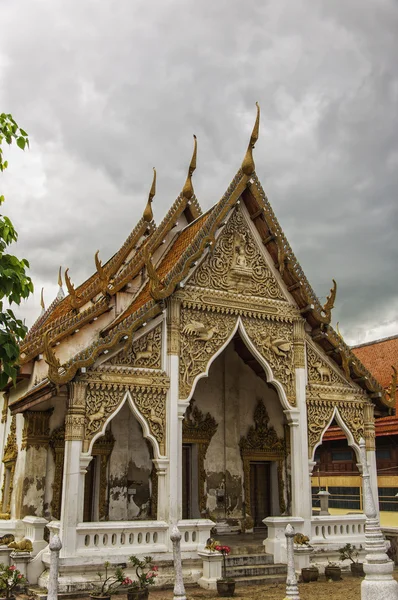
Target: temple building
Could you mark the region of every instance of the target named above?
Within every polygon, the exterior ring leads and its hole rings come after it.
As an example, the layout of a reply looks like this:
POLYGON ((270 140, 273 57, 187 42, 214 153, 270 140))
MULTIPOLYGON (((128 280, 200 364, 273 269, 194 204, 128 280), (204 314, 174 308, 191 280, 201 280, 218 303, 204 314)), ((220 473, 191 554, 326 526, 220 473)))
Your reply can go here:
POLYGON ((182 535, 182 552, 186 577, 195 582, 202 573, 194 565, 210 534, 263 532, 265 553, 272 554, 276 563, 286 562, 283 530, 289 521, 319 549, 364 540, 364 514, 347 515, 338 522, 329 515, 312 515, 311 477, 315 453, 332 421, 341 427, 360 467, 366 458, 370 470, 373 493, 377 500, 374 413, 387 415, 391 397, 330 325, 336 294, 335 281, 325 304, 321 305, 285 237, 256 174, 253 153, 259 130, 259 110, 244 160, 222 198, 203 214, 193 189, 192 176, 196 166, 196 141, 184 188, 162 222, 155 226, 151 207, 155 193, 156 172, 143 216, 116 254, 103 265, 96 252, 94 275, 75 288, 68 270, 64 271, 68 295, 60 294, 33 325, 21 347, 21 367, 17 385, 6 390, 1 419, 0 442, 3 449, 0 532, 33 541, 30 581, 46 586, 45 570, 49 565, 48 535, 59 534, 63 544, 60 556, 61 590, 84 587, 105 560, 120 564, 134 553, 171 559, 170 527, 177 523, 182 535))
MULTIPOLYGON (((398 335, 389 337, 352 347, 353 352, 380 383, 391 398, 388 415, 375 416, 375 426, 376 462, 381 525, 385 527, 398 526, 398 417, 396 413, 397 400, 396 371, 394 365, 398 365, 398 335)), ((314 509, 319 505, 318 488, 329 492, 329 508, 335 514, 363 509, 363 504, 360 473, 356 463, 355 453, 348 445, 344 432, 336 425, 332 424, 323 436, 323 443, 317 450, 315 456, 316 466, 313 471, 312 484, 314 509)))

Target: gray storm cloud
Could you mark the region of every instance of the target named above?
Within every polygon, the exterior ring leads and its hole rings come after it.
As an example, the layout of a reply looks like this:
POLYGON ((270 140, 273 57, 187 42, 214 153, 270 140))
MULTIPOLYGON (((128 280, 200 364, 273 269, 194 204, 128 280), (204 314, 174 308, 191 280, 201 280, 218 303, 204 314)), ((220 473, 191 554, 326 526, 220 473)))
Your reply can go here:
POLYGON ((397 56, 398 6, 394 0, 294 2, 253 0, 193 1, 91 1, 21 0, 11 3, 0 0, 2 20, 0 46, 0 111, 11 112, 31 137, 31 150, 23 154, 14 148, 9 154, 10 168, 0 181, 7 200, 2 210, 14 220, 21 237, 15 252, 30 260, 36 295, 21 308, 30 325, 39 313, 40 288, 44 285, 47 304, 55 297, 58 266, 69 267, 72 279, 77 284, 93 272, 95 250, 106 260, 119 246, 140 217, 146 201, 154 164, 158 172, 158 189, 154 204, 155 218, 159 221, 182 189, 191 152, 193 132, 199 137, 198 167, 194 177, 195 190, 204 210, 220 198, 242 161, 255 114, 254 102, 259 100, 262 110, 261 134, 255 152, 257 172, 285 232, 308 277, 320 297, 327 296, 333 276, 340 284, 334 317, 349 342, 358 342, 398 332, 398 278, 394 275, 398 257, 397 231, 398 145, 398 75, 397 56))

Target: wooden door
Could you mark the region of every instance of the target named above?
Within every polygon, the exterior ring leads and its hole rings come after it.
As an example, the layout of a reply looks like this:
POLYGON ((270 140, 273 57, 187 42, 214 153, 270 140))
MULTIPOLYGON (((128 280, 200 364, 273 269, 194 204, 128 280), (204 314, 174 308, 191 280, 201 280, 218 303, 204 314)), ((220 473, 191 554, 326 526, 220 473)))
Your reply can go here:
POLYGON ((89 522, 93 521, 93 513, 94 491, 94 481, 96 457, 93 457, 88 466, 86 472, 84 486, 84 499, 83 522, 89 522))
POLYGON ((271 508, 270 483, 270 462, 250 462, 250 486, 251 508, 251 512, 254 523, 254 527, 259 528, 264 528, 265 526, 262 521, 266 517, 270 516, 271 508))

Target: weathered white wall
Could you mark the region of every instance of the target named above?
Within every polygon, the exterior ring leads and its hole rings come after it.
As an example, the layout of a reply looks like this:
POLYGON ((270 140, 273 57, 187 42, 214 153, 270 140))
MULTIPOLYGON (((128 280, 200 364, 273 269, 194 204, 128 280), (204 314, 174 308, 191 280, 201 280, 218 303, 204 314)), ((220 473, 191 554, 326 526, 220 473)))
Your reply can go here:
POLYGON ((263 400, 270 418, 269 425, 273 425, 279 437, 283 437, 284 433, 283 427, 284 417, 281 404, 276 391, 257 376, 243 361, 235 351, 232 342, 212 364, 208 377, 199 381, 194 394, 195 403, 202 412, 210 412, 218 424, 218 428, 211 441, 205 460, 205 467, 207 479, 207 507, 211 515, 216 518, 242 518, 243 482, 243 466, 240 453, 239 442, 242 436, 246 435, 250 426, 254 425, 253 414, 259 398, 263 400), (223 503, 217 503, 216 492, 225 477, 227 515, 223 503))
POLYGON ((150 478, 152 467, 152 462, 148 446, 143 436, 141 426, 126 403, 112 421, 110 425, 115 442, 109 463, 109 520, 123 520, 144 519, 148 518, 150 511, 151 485, 150 478))

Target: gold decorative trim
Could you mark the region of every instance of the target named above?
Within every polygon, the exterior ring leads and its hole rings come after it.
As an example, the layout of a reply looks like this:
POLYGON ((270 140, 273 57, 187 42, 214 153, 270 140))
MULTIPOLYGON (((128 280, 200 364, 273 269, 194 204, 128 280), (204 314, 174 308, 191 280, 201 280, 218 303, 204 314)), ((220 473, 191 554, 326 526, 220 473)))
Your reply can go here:
POLYGON ((168 354, 178 355, 180 351, 180 303, 175 296, 168 299, 167 304, 167 350, 168 354))
POLYGON ((49 441, 49 446, 51 449, 54 459, 55 466, 54 479, 52 485, 52 498, 50 506, 52 519, 59 520, 61 515, 62 490, 63 480, 64 459, 65 447, 65 424, 52 432, 49 441))
POLYGON ((22 434, 22 440, 21 449, 24 450, 34 446, 37 450, 41 447, 48 448, 50 430, 49 425, 49 420, 53 412, 53 409, 45 411, 26 411, 23 413, 24 423, 22 434))
POLYGON ((295 368, 305 368, 306 364, 305 359, 305 332, 304 325, 305 321, 301 318, 298 318, 293 321, 293 340, 294 360, 294 364, 295 368))
POLYGON ((330 422, 335 408, 337 408, 340 415, 345 424, 351 432, 356 443, 359 444, 360 439, 365 436, 364 417, 365 404, 363 401, 349 400, 332 401, 323 399, 307 398, 308 441, 309 449, 309 455, 312 456, 314 448, 320 440, 323 433, 330 422))
POLYGON ((250 427, 246 436, 242 436, 239 444, 243 465, 246 514, 252 517, 251 508, 250 473, 250 462, 257 461, 276 461, 278 464, 278 490, 280 510, 281 514, 285 513, 286 509, 286 505, 284 497, 283 464, 285 460, 286 450, 285 440, 278 438, 275 428, 269 425, 269 416, 262 400, 258 399, 257 405, 254 411, 254 426, 250 427))
POLYGON ((375 443, 376 436, 375 432, 374 409, 374 405, 367 402, 368 403, 364 403, 364 437, 367 450, 372 451, 376 451, 376 441, 375 443))
POLYGON ((5 423, 7 422, 8 412, 9 396, 9 392, 8 391, 3 393, 3 405, 1 419, 1 423, 5 423))
POLYGON ((218 425, 209 412, 205 416, 196 405, 194 399, 192 398, 186 411, 184 417, 182 424, 182 435, 183 443, 190 443, 198 445, 198 502, 201 515, 206 511, 207 503, 205 491, 206 483, 206 472, 204 467, 204 463, 207 451, 212 438, 217 431, 218 425))
POLYGON ((16 464, 18 453, 18 449, 16 437, 16 418, 14 414, 11 421, 10 429, 4 449, 3 456, 4 469, 3 484, 1 490, 1 508, 0 519, 11 519, 11 501, 14 484, 14 477, 16 464), (9 469, 9 475, 7 496, 6 497, 7 473, 9 469))
POLYGON ((162 343, 162 323, 154 328, 146 335, 133 342, 132 346, 127 350, 118 353, 107 362, 108 365, 123 365, 138 368, 161 369, 162 343))

